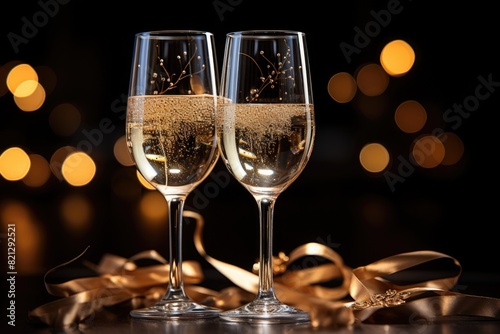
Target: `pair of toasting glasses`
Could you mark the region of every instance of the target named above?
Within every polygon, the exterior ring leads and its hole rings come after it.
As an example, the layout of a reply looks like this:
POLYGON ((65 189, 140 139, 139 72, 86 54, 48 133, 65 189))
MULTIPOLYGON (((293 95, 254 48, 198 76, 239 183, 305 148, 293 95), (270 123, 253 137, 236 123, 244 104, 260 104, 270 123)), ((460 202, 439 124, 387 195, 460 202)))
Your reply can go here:
POLYGON ((237 322, 280 323, 305 322, 310 320, 307 312, 285 304, 277 298, 273 283, 272 243, 273 215, 276 199, 301 174, 311 155, 315 133, 315 123, 312 88, 305 34, 297 31, 279 30, 258 30, 227 33, 222 68, 219 76, 213 34, 205 31, 173 30, 136 33, 127 107, 126 134, 129 149, 138 170, 165 198, 168 204, 169 234, 169 287, 163 298, 154 305, 130 311, 131 318, 140 319, 194 319, 218 317, 223 320, 237 322), (247 304, 232 310, 223 311, 197 303, 186 294, 183 281, 181 244, 183 209, 186 198, 211 172, 220 157, 231 175, 252 194, 258 204, 260 225, 259 281, 255 299, 247 304))

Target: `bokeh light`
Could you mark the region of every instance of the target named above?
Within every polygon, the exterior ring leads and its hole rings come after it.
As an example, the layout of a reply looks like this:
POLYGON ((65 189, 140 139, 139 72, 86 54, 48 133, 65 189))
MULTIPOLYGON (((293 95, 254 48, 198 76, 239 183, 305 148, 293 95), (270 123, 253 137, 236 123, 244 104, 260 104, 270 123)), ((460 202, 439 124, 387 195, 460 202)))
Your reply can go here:
POLYGON ((147 189, 151 190, 156 189, 152 184, 145 179, 139 171, 136 171, 136 174, 138 179, 143 186, 147 189))
POLYGON ((445 150, 445 154, 443 159, 441 162, 442 165, 453 165, 459 162, 462 157, 464 153, 464 145, 462 141, 458 135, 452 132, 446 132, 439 136, 439 138, 444 146, 445 150))
POLYGON ((395 121, 397 125, 403 132, 408 133, 415 133, 421 130, 425 124, 427 117, 427 113, 424 107, 418 102, 414 100, 407 100, 399 105, 396 110, 394 116, 395 121))
POLYGON ((38 87, 39 84, 37 80, 26 80, 18 85, 13 95, 19 98, 24 98, 29 96, 33 94, 38 87))
POLYGON ((390 160, 390 156, 386 148, 382 144, 378 143, 369 143, 364 146, 361 150, 359 156, 359 160, 363 168, 367 171, 373 173, 378 173, 386 169, 389 164, 390 160))
POLYGON ((22 179, 26 176, 30 169, 31 161, 29 156, 22 148, 16 147, 11 147, 4 151, 0 156, 0 173, 6 180, 13 181, 17 181, 22 179))
MULTIPOLYGON (((5 80, 7 89, 13 94, 15 102, 19 109, 26 112, 31 112, 39 109, 45 101, 46 96, 46 92, 39 80, 38 74, 34 68, 28 64, 22 63, 17 64, 12 62, 13 67, 3 67, 5 73, 5 69, 10 69, 5 80)), ((0 75, 0 78, 4 75, 0 75)))
POLYGON ((385 45, 380 55, 380 62, 384 70, 390 75, 395 77, 404 75, 412 68, 415 61, 415 53, 413 49, 406 41, 397 39, 399 40, 394 40, 385 45))
POLYGON ((10 92, 15 95, 15 93, 19 85, 26 81, 32 80, 33 81, 38 82, 38 75, 32 66, 25 64, 19 64, 11 69, 8 75, 6 80, 7 86, 10 92))
POLYGON ((123 135, 116 141, 113 148, 113 152, 116 159, 121 165, 126 166, 132 166, 135 164, 132 158, 128 148, 127 145, 126 137, 127 136, 123 135))
MULTIPOLYGON (((45 102, 46 94, 43 86, 36 82, 35 88, 33 92, 29 95, 25 96, 21 95, 14 95, 14 100, 18 108, 25 112, 30 112, 38 110, 43 104, 45 102)), ((19 86, 20 88, 23 84, 19 86)))
POLYGON ((40 187, 44 185, 49 180, 51 173, 48 161, 42 156, 38 154, 30 154, 29 157, 31 162, 31 166, 27 174, 22 180, 23 183, 30 187, 40 187))
POLYGON ((94 162, 91 157, 84 152, 77 151, 68 155, 64 161, 61 172, 64 178, 70 185, 77 186, 83 186, 87 184, 94 178, 96 171, 96 166, 94 162))
POLYGON ((61 171, 64 162, 67 156, 72 153, 76 151, 76 148, 72 146, 63 146, 55 151, 52 155, 50 159, 50 168, 52 172, 59 180, 63 180, 64 178, 61 171))
POLYGON ((340 103, 346 103, 351 101, 354 97, 357 91, 357 86, 356 82, 354 78, 350 73, 344 72, 339 72, 331 77, 328 83, 327 89, 329 94, 331 98, 340 103))
POLYGON ((141 214, 149 224, 166 224, 168 217, 168 206, 165 199, 161 193, 157 191, 149 191, 143 195, 140 201, 139 205, 141 214))
POLYGON ((13 68, 22 63, 18 60, 12 60, 2 65, 0 65, 0 96, 3 96, 10 91, 7 85, 7 78, 10 72, 13 68))
POLYGON ((414 141, 411 151, 414 161, 420 166, 424 168, 433 168, 439 165, 443 161, 445 154, 445 148, 443 144, 440 139, 433 135, 424 135, 414 141))
POLYGON ((359 68, 357 72, 356 79, 357 85, 360 91, 367 96, 377 96, 383 94, 387 88, 389 83, 389 77, 382 67, 377 64, 371 63, 363 66, 359 68))

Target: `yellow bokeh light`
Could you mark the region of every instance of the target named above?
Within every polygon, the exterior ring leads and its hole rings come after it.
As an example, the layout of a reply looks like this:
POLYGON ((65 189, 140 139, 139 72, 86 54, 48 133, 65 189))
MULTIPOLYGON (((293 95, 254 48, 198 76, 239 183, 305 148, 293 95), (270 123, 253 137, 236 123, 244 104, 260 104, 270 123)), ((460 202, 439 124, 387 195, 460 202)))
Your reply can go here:
POLYGON ((83 152, 78 151, 70 154, 65 159, 61 169, 61 172, 65 180, 70 184, 74 186, 83 186, 87 184, 92 180, 95 175, 96 171, 96 166, 94 162, 90 156, 83 152))
POLYGON ((136 174, 138 179, 143 186, 147 189, 151 190, 156 189, 153 185, 146 180, 139 171, 136 171, 136 174))
POLYGON ((396 110, 394 117, 396 123, 399 128, 406 133, 414 133, 420 131, 423 127, 427 119, 427 113, 424 107, 418 102, 414 100, 409 100, 400 104, 396 110))
POLYGON ((439 165, 443 161, 445 154, 445 148, 443 144, 440 139, 435 136, 431 135, 424 135, 416 140, 413 145, 411 152, 414 160, 418 165, 424 168, 433 168, 439 165))
POLYGON ((378 96, 384 93, 388 86, 389 82, 389 77, 382 67, 380 65, 371 63, 363 66, 359 69, 357 73, 356 78, 357 85, 360 91, 367 96, 378 96))
POLYGON ((392 76, 401 76, 407 73, 412 67, 415 61, 415 54, 413 48, 406 42, 402 40, 394 40, 385 45, 380 55, 380 62, 382 66, 387 73, 392 76))
POLYGON ((39 83, 35 80, 26 80, 18 85, 14 93, 13 93, 15 97, 23 98, 27 97, 33 94, 38 87, 39 83))
POLYGON ((0 96, 3 96, 9 92, 9 89, 7 85, 7 78, 10 72, 13 68, 22 63, 18 60, 12 60, 2 65, 0 65, 0 96))
POLYGON ((14 95, 14 100, 18 108, 26 112, 31 112, 39 109, 43 104, 45 102, 46 94, 43 86, 38 83, 37 82, 36 87, 31 95, 25 96, 20 96, 14 95))
POLYGON ((386 169, 389 164, 390 160, 390 156, 386 148, 382 145, 378 143, 371 143, 364 146, 361 150, 359 156, 359 160, 363 168, 369 172, 378 173, 386 169))
POLYGON ((331 98, 340 103, 346 103, 351 101, 354 97, 357 91, 357 87, 356 82, 352 75, 346 72, 339 72, 331 77, 328 83, 328 92, 331 98))
POLYGON ((7 87, 13 95, 17 89, 19 85, 28 80, 33 80, 38 82, 38 76, 36 72, 33 67, 27 64, 19 64, 11 69, 7 77, 7 87))
POLYGON ((146 222, 150 224, 157 223, 163 224, 167 222, 168 206, 166 201, 164 197, 158 192, 154 191, 155 192, 149 192, 143 195, 139 203, 141 215, 144 216, 146 222))
POLYGON ((50 159, 50 168, 53 174, 60 180, 64 179, 63 178, 61 171, 64 161, 67 157, 70 154, 76 151, 76 148, 72 146, 65 146, 56 150, 52 155, 50 159))
POLYGON ((26 176, 30 169, 31 161, 28 154, 22 149, 18 147, 11 147, 3 152, 0 156, 0 173, 6 180, 13 181, 21 180, 26 176))
POLYGON ((50 177, 51 173, 48 162, 43 156, 36 154, 30 154, 29 157, 31 161, 31 166, 26 176, 22 179, 23 183, 30 187, 39 187, 45 184, 50 177))
POLYGON ((126 166, 133 166, 135 163, 132 158, 128 148, 127 145, 126 137, 127 136, 123 135, 115 142, 113 150, 116 159, 121 165, 126 166))

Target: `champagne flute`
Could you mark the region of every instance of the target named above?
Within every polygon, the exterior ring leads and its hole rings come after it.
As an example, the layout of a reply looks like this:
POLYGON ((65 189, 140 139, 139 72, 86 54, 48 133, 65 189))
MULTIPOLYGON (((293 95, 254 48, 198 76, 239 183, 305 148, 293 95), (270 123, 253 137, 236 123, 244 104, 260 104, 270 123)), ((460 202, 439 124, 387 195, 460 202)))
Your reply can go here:
POLYGON ((252 195, 258 204, 260 225, 259 282, 257 296, 253 301, 234 310, 222 312, 220 318, 227 321, 272 323, 303 322, 310 320, 308 313, 282 303, 276 296, 273 283, 272 245, 273 217, 275 202, 278 196, 293 183, 306 166, 312 151, 315 133, 315 123, 312 91, 305 34, 301 32, 280 30, 276 31, 253 30, 227 33, 221 79, 221 102, 218 106, 216 118, 217 138, 222 160, 230 172, 252 195))
POLYGON ((126 136, 129 149, 139 171, 166 199, 168 207, 169 241, 169 286, 165 296, 153 306, 131 311, 131 317, 142 319, 188 319, 218 316, 219 310, 195 303, 185 292, 182 268, 182 224, 184 203, 188 194, 210 174, 220 154, 216 145, 215 126, 215 112, 217 97, 218 76, 213 34, 208 32, 187 30, 172 30, 136 33, 127 108, 126 127, 126 136))

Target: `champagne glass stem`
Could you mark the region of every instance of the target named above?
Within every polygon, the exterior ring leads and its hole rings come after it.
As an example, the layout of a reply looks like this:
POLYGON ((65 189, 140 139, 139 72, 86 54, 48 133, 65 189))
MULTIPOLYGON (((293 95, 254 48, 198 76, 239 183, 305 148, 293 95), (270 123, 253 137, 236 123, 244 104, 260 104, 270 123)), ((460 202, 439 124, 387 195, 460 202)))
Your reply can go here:
POLYGON ((256 297, 253 301, 236 309, 224 312, 220 314, 221 320, 241 322, 249 321, 255 323, 278 323, 305 322, 310 320, 307 312, 294 308, 282 303, 277 297, 274 290, 273 281, 273 260, 272 256, 273 242, 273 224, 274 208, 276 197, 263 197, 259 196, 257 199, 260 217, 260 242, 259 265, 259 279, 258 292, 256 297))
POLYGON ((151 307, 131 311, 130 314, 133 318, 154 319, 199 319, 219 316, 220 310, 201 305, 192 300, 185 292, 182 268, 182 231, 183 209, 186 196, 165 196, 168 206, 169 240, 170 245, 169 260, 169 284, 168 289, 163 298, 151 307))
POLYGON ((273 220, 275 199, 271 198, 259 198, 257 201, 259 207, 260 221, 260 242, 259 265, 259 289, 257 299, 276 299, 273 284, 273 265, 272 261, 273 243, 273 220))
POLYGON ((177 299, 181 300, 188 299, 184 289, 184 283, 182 269, 182 228, 183 210, 185 199, 180 197, 171 198, 166 196, 168 207, 169 237, 169 243, 170 247, 169 252, 169 262, 170 266, 169 277, 170 281, 168 291, 164 299, 177 299))

